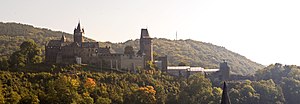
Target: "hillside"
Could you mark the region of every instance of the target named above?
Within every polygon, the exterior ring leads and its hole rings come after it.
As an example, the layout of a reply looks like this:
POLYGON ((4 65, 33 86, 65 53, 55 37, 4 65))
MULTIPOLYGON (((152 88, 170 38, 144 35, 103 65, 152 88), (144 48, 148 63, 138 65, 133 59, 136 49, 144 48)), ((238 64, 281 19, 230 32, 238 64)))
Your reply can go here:
MULTIPOLYGON (((158 56, 163 56, 167 55, 168 56, 168 60, 170 65, 177 65, 181 62, 187 63, 188 64, 192 66, 199 66, 207 68, 217 68, 219 67, 219 63, 225 60, 228 62, 232 69, 232 73, 235 74, 245 75, 246 74, 251 74, 255 73, 256 70, 264 68, 263 67, 263 66, 250 60, 243 56, 226 49, 226 48, 208 43, 206 43, 198 41, 187 39, 189 40, 176 40, 178 41, 173 40, 157 38, 154 38, 153 43, 153 47, 158 56)), ((123 48, 127 45, 129 45, 133 46, 136 51, 137 52, 139 44, 139 39, 135 40, 129 40, 123 43, 120 43, 116 44, 107 42, 103 44, 111 46, 116 52, 123 52, 123 48)))
MULTIPOLYGON (((193 40, 179 40, 177 41, 165 39, 159 39, 155 38, 153 44, 154 42, 154 51, 160 56, 164 55, 168 55, 168 60, 171 65, 178 65, 179 62, 184 62, 190 65, 195 66, 200 66, 208 68, 218 68, 218 64, 224 59, 226 59, 231 67, 234 74, 253 74, 256 70, 264 68, 263 66, 250 60, 243 56, 228 50, 226 48, 218 46, 208 43, 201 42, 193 40)), ((68 39, 68 40, 72 41, 72 35, 67 33, 58 31, 54 31, 47 29, 38 28, 28 25, 21 24, 15 23, 0 23, 0 55, 6 55, 10 54, 17 49, 22 42, 26 40, 32 39, 42 47, 43 47, 45 43, 51 39, 59 39, 63 33, 68 39)), ((123 52, 123 48, 127 45, 132 45, 137 53, 139 42, 139 40, 129 40, 123 43, 111 43, 109 42, 101 43, 101 46, 111 46, 115 52, 123 52)), ((90 41, 94 41, 93 39, 87 39, 90 41)))
MULTIPOLYGON (((47 41, 51 40, 52 39, 57 39, 64 35, 69 39, 73 38, 72 37, 72 35, 64 32, 58 31, 53 31, 48 29, 42 28, 37 28, 30 25, 28 25, 17 23, 6 23, 0 22, 0 55, 6 55, 10 54, 18 49, 18 47, 23 41, 31 39, 35 41, 39 46, 43 47, 47 41)), ((94 40, 88 39, 89 41, 93 41, 94 40)))

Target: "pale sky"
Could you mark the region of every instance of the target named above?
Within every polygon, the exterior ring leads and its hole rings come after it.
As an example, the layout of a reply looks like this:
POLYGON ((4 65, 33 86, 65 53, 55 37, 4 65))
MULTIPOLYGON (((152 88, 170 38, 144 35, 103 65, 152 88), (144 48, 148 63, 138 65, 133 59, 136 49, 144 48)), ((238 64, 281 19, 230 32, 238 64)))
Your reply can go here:
POLYGON ((141 28, 147 28, 152 37, 174 39, 177 30, 179 39, 191 39, 210 43, 224 47, 234 52, 241 54, 254 61, 266 65, 278 62, 284 64, 293 64, 300 65, 300 50, 298 46, 300 43, 299 39, 300 29, 300 0, 46 0, 2 0, 0 8, 0 21, 5 22, 14 22, 23 23, 45 28, 72 33, 79 20, 85 29, 86 36, 94 39, 98 41, 102 41, 123 42, 130 39, 135 39, 139 38, 141 28))

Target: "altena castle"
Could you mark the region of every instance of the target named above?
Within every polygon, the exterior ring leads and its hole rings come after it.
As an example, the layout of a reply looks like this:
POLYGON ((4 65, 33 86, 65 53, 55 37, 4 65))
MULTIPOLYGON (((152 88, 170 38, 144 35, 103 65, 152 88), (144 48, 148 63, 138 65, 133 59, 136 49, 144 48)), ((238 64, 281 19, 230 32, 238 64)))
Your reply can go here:
MULTIPOLYGON (((128 47, 127 46, 127 50, 123 53, 113 53, 110 51, 110 47, 106 46, 107 47, 100 47, 99 42, 86 42, 83 37, 84 33, 84 29, 81 26, 79 22, 77 26, 74 30, 74 34, 73 35, 74 41, 72 42, 67 41, 66 37, 62 36, 60 40, 52 40, 47 43, 45 47, 45 53, 46 63, 73 64, 75 63, 80 64, 88 64, 93 65, 99 68, 114 69, 118 69, 129 70, 133 71, 137 68, 141 68, 144 69, 148 61, 153 61, 153 49, 152 38, 150 37, 147 29, 141 29, 140 46, 140 50, 135 54, 132 48, 128 47)), ((167 62, 161 62, 164 70, 167 66, 167 62)), ((159 57, 163 61, 167 61, 166 57, 159 57)))
POLYGON ((101 69, 111 69, 128 71, 135 72, 137 68, 142 69, 147 69, 147 62, 154 62, 160 70, 165 71, 171 75, 180 76, 189 76, 189 75, 197 72, 208 73, 214 73, 214 76, 218 76, 221 80, 229 80, 230 69, 226 62, 220 63, 220 69, 205 69, 201 67, 179 66, 168 66, 167 56, 159 57, 155 59, 153 57, 153 46, 152 39, 149 34, 147 29, 141 29, 140 45, 140 49, 136 54, 131 46, 124 47, 124 53, 113 53, 110 51, 110 47, 106 46, 107 47, 100 47, 99 42, 85 42, 83 37, 84 33, 84 29, 81 26, 79 22, 77 26, 74 30, 73 39, 75 40, 72 42, 67 41, 66 37, 62 35, 61 40, 52 40, 48 42, 45 46, 45 59, 47 63, 68 64, 89 64, 101 69))

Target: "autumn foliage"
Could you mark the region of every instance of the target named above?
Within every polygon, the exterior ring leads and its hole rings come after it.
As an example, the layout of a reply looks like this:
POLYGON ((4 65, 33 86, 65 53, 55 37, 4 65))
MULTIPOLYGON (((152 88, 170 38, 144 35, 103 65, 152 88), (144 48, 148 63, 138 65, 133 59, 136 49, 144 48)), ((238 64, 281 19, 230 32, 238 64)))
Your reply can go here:
POLYGON ((148 86, 144 87, 139 87, 136 91, 135 93, 136 99, 135 103, 140 104, 138 103, 143 104, 152 104, 156 103, 156 99, 155 96, 156 92, 153 87, 154 86, 148 86))
POLYGON ((94 88, 96 85, 96 81, 95 83, 94 79, 90 78, 87 78, 85 84, 83 85, 87 88, 94 88))

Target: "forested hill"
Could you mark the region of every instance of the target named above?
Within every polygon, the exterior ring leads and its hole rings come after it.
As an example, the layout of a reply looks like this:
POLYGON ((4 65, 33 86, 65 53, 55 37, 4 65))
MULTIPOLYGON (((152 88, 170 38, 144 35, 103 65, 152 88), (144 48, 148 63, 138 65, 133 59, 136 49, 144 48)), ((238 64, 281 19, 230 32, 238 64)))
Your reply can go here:
MULTIPOLYGON (((255 73, 256 70, 261 69, 265 66, 262 66, 262 65, 252 61, 243 56, 226 49, 226 48, 208 43, 193 40, 187 39, 189 40, 173 40, 157 38, 154 38, 153 42, 153 46, 155 53, 159 56, 163 56, 167 55, 168 57, 169 64, 173 65, 177 65, 181 62, 183 62, 189 65, 194 66, 200 66, 206 68, 219 68, 219 63, 225 60, 228 62, 232 69, 232 73, 235 74, 245 75, 246 74, 251 74, 255 73)), ((114 44, 112 43, 107 42, 103 45, 109 45, 117 52, 123 52, 123 48, 127 45, 129 45, 133 46, 136 51, 138 50, 139 41, 138 39, 136 40, 129 40, 123 43, 114 44)))
MULTIPOLYGON (((171 65, 178 65, 179 62, 184 62, 190 65, 195 66, 200 66, 208 68, 218 68, 218 64, 224 59, 227 61, 232 68, 232 72, 236 74, 253 74, 256 70, 264 68, 263 66, 250 60, 243 56, 228 50, 226 48, 218 46, 208 43, 201 42, 193 40, 177 40, 159 39, 155 38, 153 44, 154 42, 154 50, 159 56, 168 55, 168 60, 171 65)), ((0 22, 0 55, 6 55, 10 54, 18 49, 18 47, 23 41, 31 39, 33 40, 42 47, 43 47, 46 42, 52 39, 59 39, 63 33, 68 39, 68 40, 72 41, 72 35, 64 32, 58 31, 53 31, 48 29, 40 28, 33 27, 33 26, 16 23, 4 23, 0 22)), ((101 46, 107 46, 105 45, 111 46, 114 51, 119 52, 123 52, 124 47, 127 45, 132 45, 136 51, 138 50, 139 40, 129 40, 123 43, 114 43, 106 42, 101 44, 101 46)), ((91 39, 87 39, 90 41, 95 41, 91 39)))
MULTIPOLYGON (((64 35, 69 39, 71 39, 72 35, 64 32, 58 31, 53 31, 49 29, 41 28, 37 28, 30 25, 23 24, 17 23, 6 23, 0 22, 0 55, 8 55, 15 51, 19 48, 19 46, 23 41, 31 39, 35 41, 39 46, 43 47, 47 41, 51 40, 52 39, 58 39, 63 35, 64 35)), ((94 41, 90 39, 89 39, 87 40, 94 41)))

